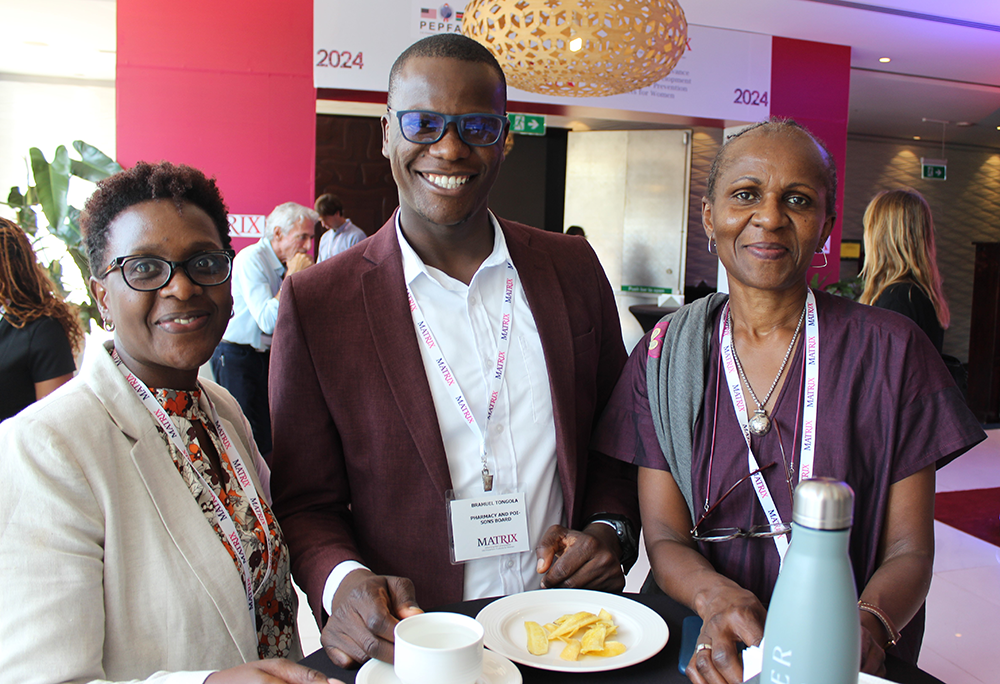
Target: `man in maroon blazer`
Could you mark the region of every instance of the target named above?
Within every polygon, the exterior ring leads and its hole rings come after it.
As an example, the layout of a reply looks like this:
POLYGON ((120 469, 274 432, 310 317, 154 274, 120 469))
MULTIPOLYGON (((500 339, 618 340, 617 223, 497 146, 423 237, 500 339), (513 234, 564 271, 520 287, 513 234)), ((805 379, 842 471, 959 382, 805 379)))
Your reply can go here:
POLYGON ((635 478, 629 467, 588 451, 592 427, 607 401, 626 358, 614 295, 588 242, 497 219, 487 210, 488 194, 500 168, 507 131, 505 81, 499 65, 486 49, 464 36, 449 34, 425 38, 400 55, 389 76, 388 112, 383 118, 383 146, 399 190, 400 209, 371 239, 285 281, 271 355, 271 400, 274 437, 272 488, 275 508, 291 551, 294 572, 319 619, 328 614, 321 641, 332 660, 343 667, 373 657, 392 662, 392 630, 397 620, 432 606, 535 588, 563 586, 622 591, 625 568, 635 560, 638 519, 635 478), (479 546, 514 539, 514 551, 453 564, 462 533, 449 527, 449 499, 484 506, 500 493, 522 506, 528 533, 479 538, 479 546))

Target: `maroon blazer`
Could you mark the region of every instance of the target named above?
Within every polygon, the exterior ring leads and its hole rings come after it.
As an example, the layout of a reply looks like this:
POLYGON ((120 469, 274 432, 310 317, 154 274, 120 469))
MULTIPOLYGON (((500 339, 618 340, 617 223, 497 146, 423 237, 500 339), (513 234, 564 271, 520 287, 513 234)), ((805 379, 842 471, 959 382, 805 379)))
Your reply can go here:
MULTIPOLYGON (((394 219, 390 219, 375 235, 335 257, 290 277, 283 285, 270 359, 270 400, 274 441, 271 487, 276 512, 291 552, 293 573, 307 593, 315 614, 322 617, 321 596, 329 572, 343 560, 357 560, 379 574, 405 576, 414 582, 418 602, 425 608, 462 601, 464 569, 449 561, 445 492, 452 487, 444 448, 409 309, 394 219)), ((607 402, 626 359, 614 296, 598 259, 586 240, 501 221, 508 249, 538 327, 552 391, 558 468, 569 524, 578 530, 594 513, 609 512, 628 516, 639 530, 635 476, 632 468, 588 450, 593 426, 607 402)))

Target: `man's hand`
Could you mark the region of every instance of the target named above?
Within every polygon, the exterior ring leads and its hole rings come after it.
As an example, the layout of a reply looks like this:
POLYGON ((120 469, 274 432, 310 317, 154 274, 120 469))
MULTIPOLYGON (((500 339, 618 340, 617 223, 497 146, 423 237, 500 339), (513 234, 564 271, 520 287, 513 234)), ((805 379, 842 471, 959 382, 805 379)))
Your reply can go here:
POLYGON ((308 668, 285 659, 269 659, 244 664, 239 666, 213 673, 207 677, 204 684, 344 684, 339 680, 329 679, 318 671, 308 668))
POLYGON ((394 627, 401 619, 424 612, 416 604, 413 584, 409 579, 392 576, 381 576, 364 569, 357 569, 348 574, 341 583, 333 598, 332 613, 321 633, 321 644, 333 663, 345 669, 374 658, 389 663, 393 662, 394 627))
POLYGON ((621 593, 625 585, 625 578, 620 563, 620 547, 615 531, 610 527, 601 523, 592 523, 583 531, 574 531, 555 524, 549 528, 536 548, 537 561, 537 572, 545 575, 542 581, 542 587, 584 588, 621 593))
POLYGON ((309 255, 304 253, 297 253, 288 259, 286 266, 286 277, 303 270, 313 264, 313 262, 309 255))

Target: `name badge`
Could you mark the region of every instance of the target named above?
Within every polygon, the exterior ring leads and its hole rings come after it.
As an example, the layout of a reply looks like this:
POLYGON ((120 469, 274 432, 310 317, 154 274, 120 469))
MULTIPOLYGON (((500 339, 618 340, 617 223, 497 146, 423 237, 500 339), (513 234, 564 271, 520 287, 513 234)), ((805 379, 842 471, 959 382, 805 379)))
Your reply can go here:
POLYGON ((456 563, 502 555, 526 552, 530 550, 524 491, 504 494, 493 494, 469 498, 452 499, 448 502, 451 537, 451 562, 456 563))

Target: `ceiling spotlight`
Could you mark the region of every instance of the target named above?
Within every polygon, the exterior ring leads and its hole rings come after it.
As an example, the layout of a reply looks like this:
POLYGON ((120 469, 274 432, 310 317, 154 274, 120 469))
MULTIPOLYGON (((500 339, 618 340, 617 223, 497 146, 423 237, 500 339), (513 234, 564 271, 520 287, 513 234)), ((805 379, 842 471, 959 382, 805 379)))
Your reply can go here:
POLYGON ((921 136, 916 135, 912 137, 914 138, 912 139, 916 140, 921 140, 921 136))
POLYGON ((582 48, 583 42, 582 38, 578 37, 571 40, 569 44, 569 47, 572 52, 577 52, 582 48))
POLYGON ((891 58, 887 57, 881 57, 880 59, 879 57, 879 62, 884 63, 889 63, 891 60, 891 58))

